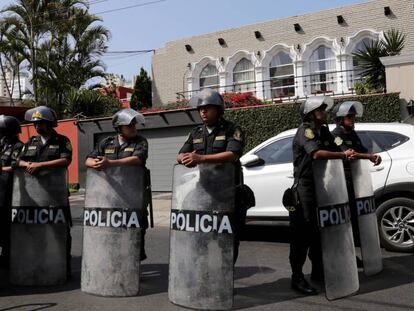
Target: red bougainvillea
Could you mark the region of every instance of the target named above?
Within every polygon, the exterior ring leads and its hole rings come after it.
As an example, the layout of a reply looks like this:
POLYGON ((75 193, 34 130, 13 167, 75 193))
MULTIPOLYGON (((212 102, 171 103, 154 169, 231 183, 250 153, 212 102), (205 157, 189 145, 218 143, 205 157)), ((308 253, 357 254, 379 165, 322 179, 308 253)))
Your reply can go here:
MULTIPOLYGON (((254 96, 252 92, 247 92, 243 93, 223 93, 222 95, 224 99, 226 108, 237 108, 253 106, 262 105, 263 103, 262 101, 254 96)), ((170 103, 164 106, 155 107, 149 108, 144 108, 139 112, 145 113, 158 112, 176 109, 183 109, 188 108, 188 100, 184 99, 185 100, 180 100, 176 102, 170 103)))
POLYGON ((242 107, 255 106, 263 104, 263 102, 254 96, 252 92, 246 92, 242 93, 223 93, 222 95, 224 99, 226 108, 237 108, 242 107))

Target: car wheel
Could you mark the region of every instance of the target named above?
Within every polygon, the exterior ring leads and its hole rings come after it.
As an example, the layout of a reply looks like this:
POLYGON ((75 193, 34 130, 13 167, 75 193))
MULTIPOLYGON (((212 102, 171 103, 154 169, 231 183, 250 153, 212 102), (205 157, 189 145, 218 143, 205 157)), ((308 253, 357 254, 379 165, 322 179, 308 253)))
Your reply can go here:
POLYGON ((384 248, 390 251, 403 252, 414 252, 414 200, 407 198, 395 198, 384 202, 378 207, 377 212, 379 232, 381 243, 384 248))

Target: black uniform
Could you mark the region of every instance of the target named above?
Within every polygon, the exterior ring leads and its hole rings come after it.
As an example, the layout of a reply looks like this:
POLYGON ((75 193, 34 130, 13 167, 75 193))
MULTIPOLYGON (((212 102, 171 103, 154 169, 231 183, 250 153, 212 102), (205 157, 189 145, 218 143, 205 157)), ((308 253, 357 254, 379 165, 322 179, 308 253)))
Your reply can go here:
POLYGON ((0 266, 8 267, 10 240, 10 234, 11 208, 10 210, 12 195, 12 183, 13 177, 11 172, 1 172, 1 167, 8 167, 17 161, 18 156, 24 144, 17 137, 9 138, 5 136, 0 141, 0 171, 2 180, 6 186, 5 189, 1 189, 0 191, 4 192, 4 201, 0 203, 0 247, 2 248, 0 256, 0 266))
MULTIPOLYGON (((342 151, 345 151, 349 149, 352 149, 359 153, 367 153, 368 149, 363 145, 355 130, 347 130, 342 126, 338 125, 332 132, 332 134, 335 138, 335 142, 342 151)), ((353 231, 354 241, 356 245, 360 245, 359 229, 357 219, 358 215, 357 214, 355 198, 352 178, 350 164, 349 160, 344 160, 344 168, 350 207, 351 215, 351 219, 353 231)))
MULTIPOLYGON (((52 131, 50 138, 44 143, 43 143, 40 135, 33 136, 24 144, 18 160, 22 160, 28 162, 44 162, 61 159, 67 159, 70 163, 72 159, 72 147, 70 141, 67 137, 57 133, 54 129, 52 131)), ((67 251, 67 264, 68 278, 70 278, 71 266, 71 242, 72 240, 70 232, 70 228, 72 225, 72 219, 68 200, 65 215, 68 222, 67 251)))
MULTIPOLYGON (((108 137, 99 142, 96 147, 87 157, 92 158, 96 158, 99 156, 104 156, 108 159, 113 160, 120 159, 132 156, 138 156, 144 167, 148 156, 148 142, 144 137, 137 135, 136 137, 127 139, 121 144, 117 136, 108 137)), ((145 251, 145 234, 148 227, 148 213, 146 209, 150 199, 148 194, 146 193, 142 218, 140 222, 141 228, 141 261, 147 258, 145 251)), ((146 170, 146 175, 150 172, 146 170)), ((145 185, 146 189, 149 185, 145 185)), ((148 180, 147 176, 146 180, 148 180)))
MULTIPOLYGON (((211 133, 209 133, 207 126, 203 125, 198 126, 193 130, 190 133, 188 138, 178 153, 190 153, 194 151, 198 154, 204 155, 211 154, 215 154, 230 151, 236 154, 238 157, 242 157, 245 140, 244 134, 240 127, 222 118, 212 129, 211 133)), ((236 168, 236 174, 235 178, 236 186, 236 198, 235 207, 236 205, 235 216, 236 220, 234 234, 235 243, 234 256, 234 263, 238 256, 238 249, 241 231, 245 221, 246 213, 246 209, 241 201, 243 188, 243 176, 240 162, 238 160, 235 164, 236 168)))
POLYGON ((319 150, 340 151, 334 142, 334 138, 329 131, 327 125, 323 125, 318 131, 312 122, 303 122, 298 129, 293 141, 294 173, 294 178, 300 201, 300 207, 289 213, 291 234, 290 253, 289 257, 292 270, 292 278, 296 280, 303 277, 302 268, 305 262, 308 251, 309 249, 309 257, 312 262, 312 275, 318 276, 323 273, 322 258, 319 233, 316 210, 317 206, 315 194, 312 165, 313 159, 313 153, 319 150))
POLYGON ((42 140, 40 135, 32 136, 24 146, 20 155, 19 159, 28 162, 43 162, 55 160, 63 158, 68 159, 71 163, 72 155, 72 148, 69 139, 65 136, 59 134, 53 130, 50 138, 43 144, 42 140))

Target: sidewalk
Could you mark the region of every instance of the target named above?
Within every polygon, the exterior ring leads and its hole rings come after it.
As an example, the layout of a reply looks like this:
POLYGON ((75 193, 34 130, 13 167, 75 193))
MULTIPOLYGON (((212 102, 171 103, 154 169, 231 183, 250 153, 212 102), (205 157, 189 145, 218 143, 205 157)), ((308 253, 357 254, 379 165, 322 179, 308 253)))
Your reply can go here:
MULTIPOLYGON (((171 202, 171 193, 167 192, 154 192, 152 198, 153 196, 154 226, 159 226, 168 227, 169 225, 170 214, 171 202)), ((75 224, 81 224, 83 217, 83 213, 85 190, 81 188, 78 192, 72 193, 69 199, 72 215, 73 220, 75 224)))

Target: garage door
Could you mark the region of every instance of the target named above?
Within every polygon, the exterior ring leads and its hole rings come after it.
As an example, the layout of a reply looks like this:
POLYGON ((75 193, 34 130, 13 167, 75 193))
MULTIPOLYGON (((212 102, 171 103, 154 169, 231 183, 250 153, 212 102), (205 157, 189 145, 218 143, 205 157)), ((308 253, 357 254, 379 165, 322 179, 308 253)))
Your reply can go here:
POLYGON ((149 146, 149 157, 147 163, 147 167, 151 170, 152 188, 153 191, 171 191, 172 187, 172 177, 173 167, 176 162, 176 157, 179 150, 187 138, 189 133, 193 127, 181 127, 158 129, 145 130, 140 133, 147 138, 149 146))

